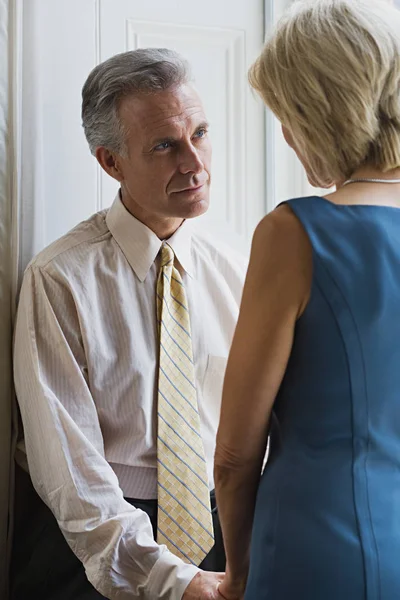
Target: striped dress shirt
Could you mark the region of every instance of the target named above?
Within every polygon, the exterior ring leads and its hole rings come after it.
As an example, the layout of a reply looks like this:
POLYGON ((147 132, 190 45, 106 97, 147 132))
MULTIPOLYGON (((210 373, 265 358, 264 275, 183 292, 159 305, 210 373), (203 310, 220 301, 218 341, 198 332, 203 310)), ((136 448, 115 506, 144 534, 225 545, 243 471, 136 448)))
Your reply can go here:
MULTIPOLYGON (((15 334, 15 385, 23 422, 24 438, 19 445, 20 451, 26 452, 31 478, 40 496, 52 510, 67 541, 85 567, 88 578, 100 593, 111 599, 152 599, 179 600, 198 568, 186 564, 154 541, 151 525, 147 515, 128 504, 123 498, 152 499, 157 498, 157 369, 159 346, 156 318, 156 286, 159 264, 160 239, 126 210, 118 195, 110 209, 96 213, 39 254, 28 266, 22 284, 15 334)), ((169 240, 186 290, 190 309, 195 375, 202 434, 207 462, 210 490, 213 486, 213 459, 226 361, 237 318, 247 261, 230 249, 216 243, 197 231, 196 223, 187 220, 169 240)))

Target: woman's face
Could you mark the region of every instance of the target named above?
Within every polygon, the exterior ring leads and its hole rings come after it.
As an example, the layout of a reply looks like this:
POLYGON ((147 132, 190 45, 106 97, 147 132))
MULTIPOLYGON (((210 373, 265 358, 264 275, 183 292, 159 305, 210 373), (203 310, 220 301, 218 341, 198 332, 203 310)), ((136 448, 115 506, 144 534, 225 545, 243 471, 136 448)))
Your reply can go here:
POLYGON ((287 144, 291 148, 296 152, 297 157, 303 166, 307 176, 309 183, 314 187, 320 187, 319 183, 313 178, 310 167, 305 158, 302 154, 298 148, 291 131, 284 125, 282 125, 282 132, 284 137, 287 144))
POLYGON ((286 126, 282 124, 281 126, 283 135, 286 142, 294 151, 304 168, 306 172, 307 178, 311 186, 316 187, 321 187, 320 183, 316 180, 312 174, 312 171, 307 161, 298 148, 291 132, 286 126))

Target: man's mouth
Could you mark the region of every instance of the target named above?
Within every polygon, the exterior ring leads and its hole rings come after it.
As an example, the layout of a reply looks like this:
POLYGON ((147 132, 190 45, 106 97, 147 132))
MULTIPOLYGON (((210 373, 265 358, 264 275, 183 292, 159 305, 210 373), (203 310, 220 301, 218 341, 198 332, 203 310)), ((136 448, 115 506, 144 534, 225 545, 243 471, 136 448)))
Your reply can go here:
POLYGON ((189 192, 193 192, 201 189, 205 184, 206 183, 202 183, 202 184, 185 188, 182 189, 175 193, 189 192))

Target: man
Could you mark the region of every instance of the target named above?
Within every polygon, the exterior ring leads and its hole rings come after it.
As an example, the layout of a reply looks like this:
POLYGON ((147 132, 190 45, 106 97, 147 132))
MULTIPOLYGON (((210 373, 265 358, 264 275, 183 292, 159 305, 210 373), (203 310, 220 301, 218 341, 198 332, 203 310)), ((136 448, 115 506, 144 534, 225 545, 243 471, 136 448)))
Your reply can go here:
POLYGON ((245 269, 238 257, 195 232, 190 220, 206 211, 209 203, 211 149, 207 122, 199 96, 191 85, 187 63, 171 50, 143 49, 118 55, 94 68, 83 88, 82 121, 89 147, 104 170, 121 184, 112 207, 93 216, 39 254, 27 268, 22 286, 15 336, 15 385, 24 428, 19 457, 26 453, 29 472, 17 468, 15 537, 12 571, 12 600, 39 597, 44 600, 136 599, 213 600, 220 598, 217 589, 225 563, 213 491, 212 467, 225 361, 234 331, 245 269))

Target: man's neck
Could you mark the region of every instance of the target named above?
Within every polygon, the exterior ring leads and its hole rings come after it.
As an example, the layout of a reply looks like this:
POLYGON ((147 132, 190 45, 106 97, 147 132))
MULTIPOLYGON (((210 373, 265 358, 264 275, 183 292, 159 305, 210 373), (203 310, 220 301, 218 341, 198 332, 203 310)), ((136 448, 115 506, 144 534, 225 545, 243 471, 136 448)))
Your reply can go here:
POLYGON ((172 217, 162 217, 149 213, 137 205, 129 201, 129 199, 124 197, 123 189, 120 193, 121 200, 127 210, 139 221, 148 227, 161 240, 169 239, 183 223, 184 219, 172 217))

